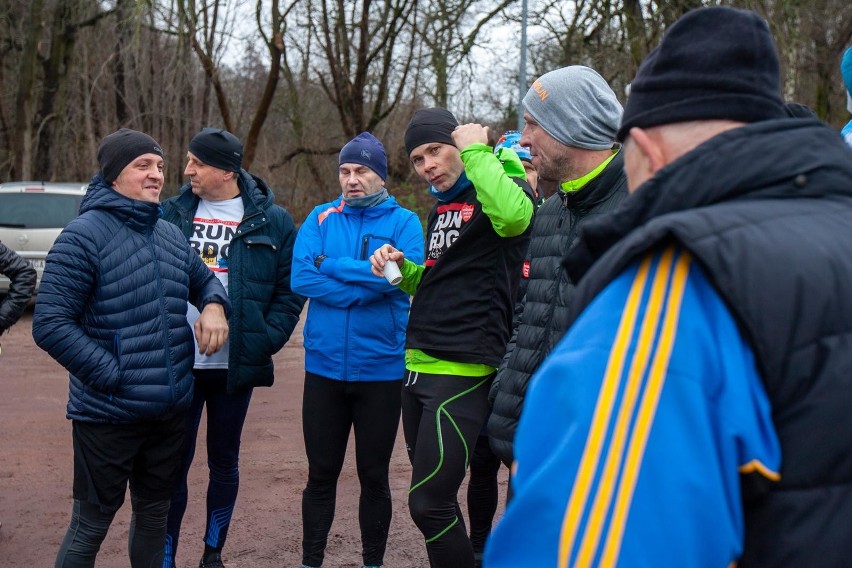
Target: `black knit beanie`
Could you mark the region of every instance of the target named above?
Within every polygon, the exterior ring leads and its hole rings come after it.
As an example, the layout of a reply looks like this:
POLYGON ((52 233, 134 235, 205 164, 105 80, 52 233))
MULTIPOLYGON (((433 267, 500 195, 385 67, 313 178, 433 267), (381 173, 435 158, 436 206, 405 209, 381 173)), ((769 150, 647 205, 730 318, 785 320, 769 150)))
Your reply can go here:
POLYGON ((646 128, 666 124, 699 120, 726 119, 750 123, 768 119, 785 117, 784 103, 781 96, 779 63, 772 37, 766 22, 754 12, 726 7, 707 7, 690 11, 671 26, 658 46, 643 61, 631 86, 617 139, 623 142, 632 127, 646 128))
POLYGON ((814 109, 802 103, 789 101, 785 103, 785 110, 788 117, 793 118, 805 118, 810 119, 818 117, 814 109))
POLYGON ((106 183, 111 184, 118 176, 125 167, 138 157, 148 153, 152 153, 163 157, 163 152, 159 144, 151 137, 145 133, 125 128, 123 128, 103 138, 100 144, 97 157, 101 175, 106 183))
POLYGON ((406 153, 410 155, 413 149, 423 144, 435 142, 453 145, 452 132, 459 123, 451 112, 443 108, 436 108, 417 109, 406 129, 405 136, 406 153))
POLYGON ((240 172, 243 154, 243 145, 237 137, 226 130, 208 127, 203 129, 193 137, 188 146, 189 151, 205 164, 227 171, 240 172))

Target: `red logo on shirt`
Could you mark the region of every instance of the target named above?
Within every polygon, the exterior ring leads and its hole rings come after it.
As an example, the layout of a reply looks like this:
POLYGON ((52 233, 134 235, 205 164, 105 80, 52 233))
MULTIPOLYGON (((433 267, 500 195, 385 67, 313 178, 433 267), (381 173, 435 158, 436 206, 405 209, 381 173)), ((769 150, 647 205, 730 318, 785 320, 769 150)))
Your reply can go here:
POLYGON ((530 262, 526 260, 523 264, 522 269, 522 277, 528 279, 530 276, 530 262))
POLYGON ((462 208, 461 212, 463 221, 468 222, 473 215, 474 209, 474 205, 470 204, 465 204, 462 208))

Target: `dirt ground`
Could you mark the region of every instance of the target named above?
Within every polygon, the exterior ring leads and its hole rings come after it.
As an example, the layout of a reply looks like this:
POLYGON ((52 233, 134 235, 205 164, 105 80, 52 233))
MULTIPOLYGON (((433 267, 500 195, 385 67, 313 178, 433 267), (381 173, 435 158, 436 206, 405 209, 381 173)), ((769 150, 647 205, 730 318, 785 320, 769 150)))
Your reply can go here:
MULTIPOLYGON (((65 417, 68 383, 66 371, 35 345, 31 337, 32 309, 3 337, 0 359, 0 558, 0 567, 51 567, 69 520, 71 508, 72 462, 70 423, 65 417)), ((224 553, 225 564, 230 568, 298 567, 301 559, 301 493, 308 475, 301 429, 301 397, 304 374, 301 323, 286 347, 275 356, 276 382, 272 388, 256 388, 243 434, 240 493, 224 553)), ((394 509, 385 563, 387 568, 427 567, 424 542, 409 516, 406 500, 410 471, 400 430, 391 465, 391 485, 394 509)), ((357 515, 358 484, 354 466, 354 440, 350 440, 346 464, 338 488, 337 511, 326 552, 325 567, 361 567, 360 542, 357 515)), ((190 476, 190 500, 182 531, 177 566, 196 567, 203 545, 206 456, 201 442, 190 476)), ((98 556, 99 568, 122 568, 127 566, 127 541, 130 510, 129 497, 115 520, 98 556)), ((501 502, 506 492, 506 470, 500 469, 501 502)), ((464 509, 464 486, 460 495, 464 509)))

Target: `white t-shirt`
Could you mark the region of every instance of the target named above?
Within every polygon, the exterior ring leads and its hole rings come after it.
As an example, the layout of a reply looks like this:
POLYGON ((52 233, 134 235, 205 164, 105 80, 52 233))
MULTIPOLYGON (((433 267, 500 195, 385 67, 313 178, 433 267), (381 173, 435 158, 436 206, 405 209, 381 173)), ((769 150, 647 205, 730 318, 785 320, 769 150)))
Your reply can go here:
MULTIPOLYGON (((238 196, 229 200, 213 202, 205 200, 199 202, 193 221, 193 229, 189 241, 192 247, 228 291, 228 263, 230 243, 244 214, 242 198, 238 196)), ((195 341, 195 368, 220 369, 227 369, 228 365, 229 343, 225 344, 221 350, 211 356, 198 353, 198 345, 195 341)), ((198 310, 190 303, 188 307, 187 317, 190 327, 194 325, 199 316, 198 310)))

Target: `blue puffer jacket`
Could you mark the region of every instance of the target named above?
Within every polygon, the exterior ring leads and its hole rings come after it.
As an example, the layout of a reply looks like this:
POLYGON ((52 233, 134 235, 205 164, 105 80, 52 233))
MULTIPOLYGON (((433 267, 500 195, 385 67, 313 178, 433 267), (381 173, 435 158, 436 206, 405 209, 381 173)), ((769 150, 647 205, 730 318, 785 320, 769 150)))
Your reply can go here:
POLYGON ((159 219, 159 204, 133 200, 116 193, 99 175, 94 178, 81 205, 80 215, 66 226, 49 252, 34 313, 33 334, 36 343, 70 372, 70 396, 67 408, 68 419, 99 423, 129 423, 167 419, 188 408, 192 396, 194 348, 192 331, 186 320, 187 300, 201 309, 212 301, 230 307, 223 287, 188 244, 178 227, 159 219))
MULTIPOLYGON (((291 290, 290 280, 291 262, 296 231, 292 217, 285 209, 274 204, 274 195, 263 180, 241 169, 238 182, 244 207, 244 215, 229 246, 228 271, 228 292, 232 307, 229 325, 228 391, 232 392, 246 387, 271 386, 274 380, 273 355, 281 349, 290 337, 299 319, 305 299, 291 290)), ((163 218, 179 226, 186 238, 190 238, 193 227, 193 219, 200 200, 191 190, 191 186, 187 183, 181 190, 181 194, 163 203, 163 218)))
POLYGON ((392 196, 380 204, 369 208, 350 208, 340 199, 315 207, 300 227, 293 253, 293 289, 310 298, 304 332, 305 370, 331 379, 349 381, 381 381, 402 379, 404 372, 404 342, 410 304, 408 295, 371 273, 369 256, 383 244, 390 244, 405 253, 405 257, 418 264, 423 262, 424 246, 422 225, 415 213, 401 207, 392 196), (317 269, 315 259, 321 255, 327 256, 317 269))

